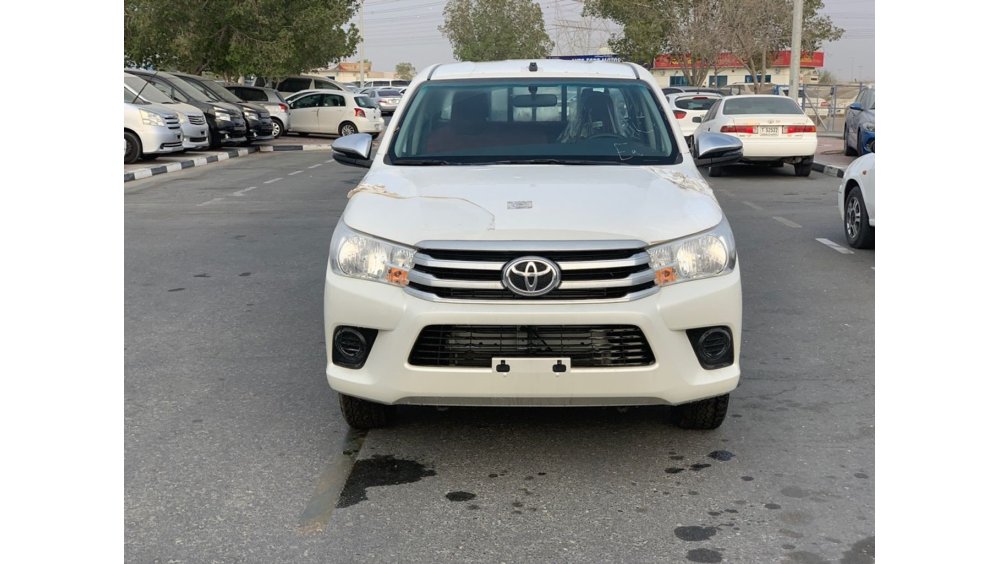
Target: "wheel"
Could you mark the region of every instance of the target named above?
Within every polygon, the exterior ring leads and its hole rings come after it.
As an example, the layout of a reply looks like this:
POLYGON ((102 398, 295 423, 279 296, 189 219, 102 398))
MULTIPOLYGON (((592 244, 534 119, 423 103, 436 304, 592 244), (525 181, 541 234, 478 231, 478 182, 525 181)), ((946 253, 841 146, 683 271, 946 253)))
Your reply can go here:
POLYGON ((342 413, 349 426, 355 429, 363 430, 384 427, 391 424, 395 411, 394 406, 376 403, 339 393, 342 413))
POLYGON ((272 118, 272 134, 275 139, 279 138, 280 136, 284 134, 285 130, 283 125, 279 119, 272 118))
POLYGON ((677 406, 672 409, 673 422, 679 427, 683 429, 709 430, 718 428, 724 421, 727 413, 729 398, 729 394, 724 395, 677 406))
POLYGON ((722 175, 722 168, 719 166, 713 166, 709 167, 709 176, 712 177, 721 177, 722 175))
POLYGON ((844 154, 847 156, 854 156, 859 154, 856 148, 851 148, 848 143, 848 132, 846 124, 845 126, 843 140, 844 138, 844 154))
POLYGON ((794 164, 795 175, 799 177, 809 177, 812 169, 813 160, 809 160, 794 164))
POLYGON ((869 223, 869 218, 860 186, 854 186, 849 192, 845 202, 844 215, 844 226, 846 239, 851 247, 862 249, 869 249, 874 248, 874 229, 869 223))
POLYGON ((353 134, 358 133, 357 127, 351 122, 345 122, 340 125, 339 130, 340 136, 345 136, 353 134))
POLYGON ((124 153, 124 164, 131 164, 137 161, 141 156, 141 142, 137 135, 126 130, 124 133, 125 146, 124 153))

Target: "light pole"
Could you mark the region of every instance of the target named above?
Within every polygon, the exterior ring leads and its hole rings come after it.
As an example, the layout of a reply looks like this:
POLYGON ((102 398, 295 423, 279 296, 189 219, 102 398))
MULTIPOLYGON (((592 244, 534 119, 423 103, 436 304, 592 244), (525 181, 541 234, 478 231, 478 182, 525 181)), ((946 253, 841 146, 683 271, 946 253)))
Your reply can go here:
POLYGON ((364 88, 365 78, 365 55, 364 46, 365 42, 364 35, 364 0, 360 0, 359 6, 360 12, 360 51, 361 59, 359 64, 360 70, 360 87, 364 88))
MULTIPOLYGON (((794 0, 793 5, 792 36, 791 42, 790 81, 789 96, 795 98, 799 98, 800 69, 803 9, 803 0, 794 0)), ((805 100, 801 100, 800 104, 805 105, 805 100)))

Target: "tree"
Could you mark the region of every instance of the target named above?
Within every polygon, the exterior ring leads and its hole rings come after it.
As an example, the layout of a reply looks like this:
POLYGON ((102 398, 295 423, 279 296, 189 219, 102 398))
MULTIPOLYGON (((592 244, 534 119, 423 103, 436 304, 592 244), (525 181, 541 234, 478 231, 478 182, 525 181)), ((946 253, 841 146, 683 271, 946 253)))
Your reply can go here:
POLYGON ((832 85, 837 83, 837 78, 831 71, 825 70, 820 72, 818 82, 825 85, 832 85))
POLYGON ((407 62, 401 62, 396 65, 395 69, 395 73, 398 78, 404 80, 412 80, 412 79, 416 72, 414 67, 411 63, 407 62))
MULTIPOLYGON (((622 32, 612 36, 609 45, 620 57, 649 67, 657 55, 666 54, 681 64, 681 69, 689 84, 701 85, 720 54, 726 52, 736 55, 752 76, 763 75, 763 69, 773 62, 774 52, 790 47, 792 0, 585 0, 583 14, 609 19, 622 26, 622 32)), ((817 51, 823 42, 839 39, 844 31, 833 25, 829 17, 817 14, 823 7, 823 0, 804 0, 803 37, 803 51, 817 51)))
POLYGON ((261 76, 280 76, 325 66, 331 61, 348 57, 355 52, 359 37, 356 27, 349 23, 358 6, 358 0, 256 0, 252 2, 236 0, 125 0, 125 65, 150 66, 199 74, 208 71, 224 76, 255 74, 261 76))
POLYGON ((478 61, 512 59, 544 58, 550 54, 554 44, 545 30, 543 14, 539 5, 531 0, 449 0, 444 9, 444 24, 438 28, 451 42, 455 58, 461 61, 478 61))

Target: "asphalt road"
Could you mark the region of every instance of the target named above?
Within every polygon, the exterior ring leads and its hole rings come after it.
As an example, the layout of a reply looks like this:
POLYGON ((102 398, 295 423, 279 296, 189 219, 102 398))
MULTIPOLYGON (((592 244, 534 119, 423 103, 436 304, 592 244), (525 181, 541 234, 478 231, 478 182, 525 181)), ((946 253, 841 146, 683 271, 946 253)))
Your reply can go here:
POLYGON ((845 253, 816 239, 845 245, 834 203, 838 179, 817 174, 802 180, 785 169, 732 167, 728 176, 710 179, 736 233, 743 277, 744 305, 743 381, 733 394, 729 418, 717 432, 689 432, 664 424, 662 409, 463 409, 403 408, 400 426, 359 435, 349 433, 323 375, 322 285, 331 231, 363 171, 332 163, 327 152, 261 154, 125 184, 125 554, 127 562, 451 562, 872 562, 874 540, 874 251, 845 253))

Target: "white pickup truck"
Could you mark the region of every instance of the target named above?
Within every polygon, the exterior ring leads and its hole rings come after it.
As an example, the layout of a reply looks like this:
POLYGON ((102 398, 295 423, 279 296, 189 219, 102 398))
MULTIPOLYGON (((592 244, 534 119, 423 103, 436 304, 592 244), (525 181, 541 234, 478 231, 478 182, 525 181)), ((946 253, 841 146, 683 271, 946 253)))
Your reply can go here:
POLYGON ((725 420, 729 397, 740 379, 741 281, 734 238, 726 217, 696 166, 736 161, 743 152, 738 138, 712 132, 699 139, 698 162, 690 152, 654 78, 640 66, 625 63, 528 60, 435 65, 424 70, 413 81, 374 156, 370 135, 349 135, 333 142, 334 157, 341 163, 371 168, 355 189, 333 235, 326 272, 325 298, 326 378, 340 396, 343 415, 353 428, 387 426, 397 404, 496 406, 596 406, 671 405, 672 420, 682 428, 715 429, 725 420))

